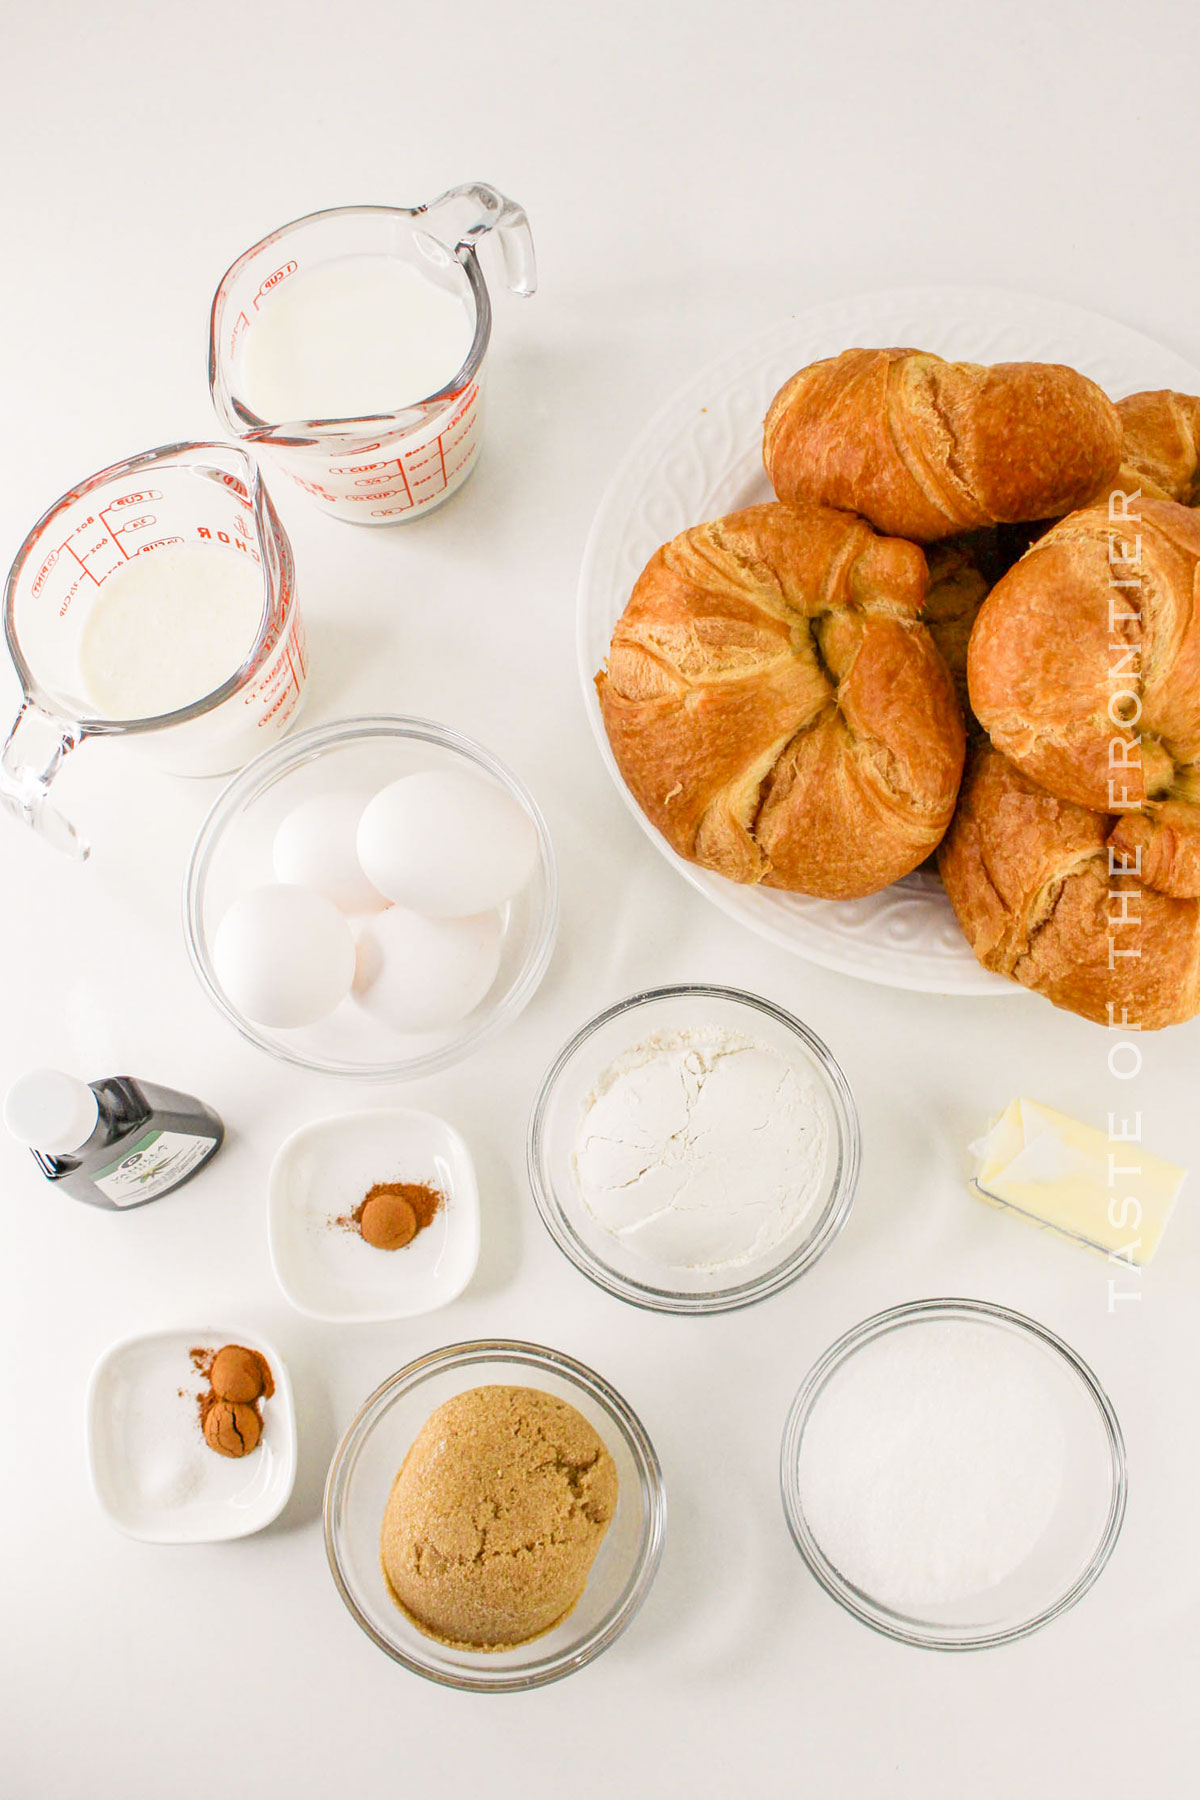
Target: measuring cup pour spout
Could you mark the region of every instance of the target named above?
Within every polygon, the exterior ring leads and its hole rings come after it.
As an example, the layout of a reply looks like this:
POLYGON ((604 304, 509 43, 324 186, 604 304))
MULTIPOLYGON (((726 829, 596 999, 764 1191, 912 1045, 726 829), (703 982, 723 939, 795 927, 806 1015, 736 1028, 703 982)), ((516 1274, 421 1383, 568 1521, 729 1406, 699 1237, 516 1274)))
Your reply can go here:
POLYGON ((0 757, 0 804, 58 850, 78 861, 88 858, 90 848, 67 819, 48 802, 49 786, 66 755, 80 743, 83 733, 80 726, 48 713, 28 700, 20 710, 0 757))

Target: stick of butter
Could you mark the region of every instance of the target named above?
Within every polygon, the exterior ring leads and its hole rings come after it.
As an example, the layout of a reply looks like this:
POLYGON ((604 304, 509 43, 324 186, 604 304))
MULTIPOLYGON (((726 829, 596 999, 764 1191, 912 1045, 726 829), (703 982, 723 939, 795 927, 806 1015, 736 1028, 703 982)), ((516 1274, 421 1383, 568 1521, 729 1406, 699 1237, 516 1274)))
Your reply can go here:
POLYGON ((971 1189, 982 1200, 1015 1210, 1037 1224, 1104 1253, 1141 1266, 1150 1260, 1166 1227, 1187 1171, 1146 1152, 1139 1141, 1127 1135, 1111 1135, 1029 1099, 1017 1098, 1006 1109, 985 1138, 970 1146, 978 1162, 971 1189))

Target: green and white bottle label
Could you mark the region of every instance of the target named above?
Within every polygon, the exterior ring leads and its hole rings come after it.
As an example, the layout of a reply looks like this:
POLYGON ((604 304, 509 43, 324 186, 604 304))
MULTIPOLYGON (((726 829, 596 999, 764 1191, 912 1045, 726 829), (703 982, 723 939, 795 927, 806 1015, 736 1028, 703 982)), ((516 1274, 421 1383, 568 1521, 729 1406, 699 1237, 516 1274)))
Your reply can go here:
POLYGON ((153 1130, 123 1149, 121 1157, 92 1175, 93 1184, 118 1207, 138 1204, 171 1189, 201 1164, 216 1147, 212 1138, 176 1132, 153 1130))

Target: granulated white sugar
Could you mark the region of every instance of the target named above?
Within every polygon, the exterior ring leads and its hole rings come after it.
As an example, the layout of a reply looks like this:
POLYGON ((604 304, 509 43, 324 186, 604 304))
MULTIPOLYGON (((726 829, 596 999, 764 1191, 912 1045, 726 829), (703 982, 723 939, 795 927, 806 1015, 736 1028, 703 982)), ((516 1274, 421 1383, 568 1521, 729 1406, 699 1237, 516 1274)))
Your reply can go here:
POLYGON ((1064 1477, 1065 1441, 1046 1357, 1036 1342, 986 1324, 945 1322, 918 1323, 893 1330, 853 1354, 820 1392, 802 1435, 799 1466, 800 1502, 817 1544, 845 1579, 885 1606, 902 1612, 960 1601, 994 1587, 1028 1558, 1055 1513, 1064 1477))

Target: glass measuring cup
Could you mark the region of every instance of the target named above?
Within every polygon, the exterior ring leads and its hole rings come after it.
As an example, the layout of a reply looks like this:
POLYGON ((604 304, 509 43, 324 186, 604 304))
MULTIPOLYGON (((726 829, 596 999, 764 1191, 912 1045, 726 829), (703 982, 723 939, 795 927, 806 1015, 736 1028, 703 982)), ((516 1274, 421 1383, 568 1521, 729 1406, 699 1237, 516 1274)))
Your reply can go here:
POLYGON ((8 574, 4 606, 5 637, 25 698, 0 757, 0 803, 60 850, 80 860, 89 847, 47 799, 51 783, 65 756, 89 736, 142 740, 155 761, 176 774, 207 775, 233 771, 283 734, 298 713, 306 678, 305 639, 295 599, 292 551, 251 455, 236 446, 186 442, 151 450, 94 474, 56 502, 29 533, 8 574), (262 611, 254 643, 242 662, 215 690, 185 707, 145 717, 113 719, 93 716, 80 662, 80 646, 88 618, 106 579, 127 562, 181 544, 205 544, 247 558, 262 575, 262 611))
POLYGON ((454 189, 419 207, 352 206, 313 213, 283 226, 245 252, 222 277, 211 307, 209 382, 216 411, 224 427, 236 438, 268 447, 280 467, 330 515, 357 523, 383 525, 411 519, 440 505, 463 483, 476 461, 481 435, 483 366, 491 329, 491 299, 476 256, 479 239, 493 230, 502 252, 507 286, 527 297, 537 286, 533 242, 524 210, 489 186, 477 182, 454 189), (378 411, 353 418, 269 421, 254 413, 246 396, 245 345, 288 279, 339 259, 364 255, 397 258, 415 268, 425 280, 457 297, 473 333, 464 364, 433 395, 398 406, 389 403, 406 397, 381 394, 378 411))

